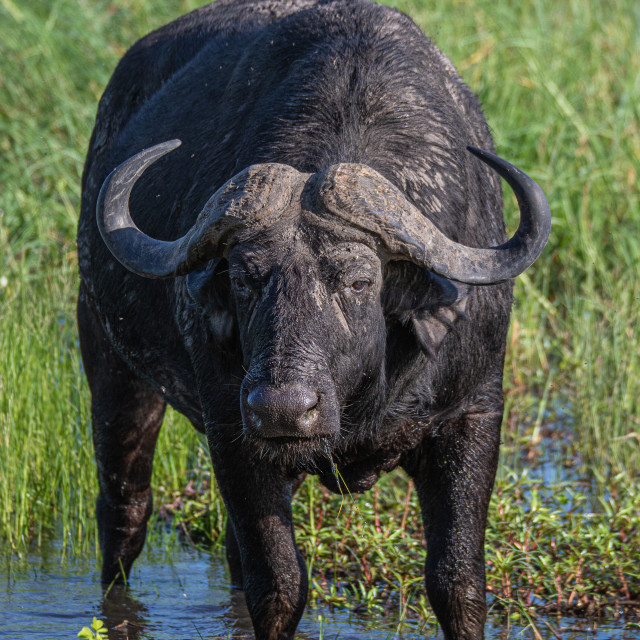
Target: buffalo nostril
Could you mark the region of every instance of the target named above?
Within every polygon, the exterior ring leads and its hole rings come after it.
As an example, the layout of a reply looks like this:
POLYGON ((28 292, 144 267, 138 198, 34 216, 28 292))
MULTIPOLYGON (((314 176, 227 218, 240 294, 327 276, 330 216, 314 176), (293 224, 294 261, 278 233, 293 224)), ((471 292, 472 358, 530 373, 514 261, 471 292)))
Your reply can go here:
POLYGON ((307 413, 315 411, 317 413, 318 398, 317 394, 309 390, 305 390, 305 392, 300 399, 300 405, 304 412, 307 413))
POLYGON ((250 415, 252 420, 258 429, 262 427, 262 421, 258 414, 254 411, 252 411, 250 415))
POLYGON ((314 406, 308 409, 304 415, 300 419, 301 425, 305 430, 313 426, 317 419, 318 419, 319 413, 317 409, 317 401, 314 406))

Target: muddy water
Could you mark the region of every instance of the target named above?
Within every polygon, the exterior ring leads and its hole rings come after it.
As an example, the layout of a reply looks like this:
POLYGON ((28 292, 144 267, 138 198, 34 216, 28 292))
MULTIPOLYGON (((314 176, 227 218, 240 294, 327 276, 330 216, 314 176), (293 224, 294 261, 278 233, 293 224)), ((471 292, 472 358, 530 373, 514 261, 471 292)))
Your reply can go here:
MULTIPOLYGON (((170 552, 152 549, 146 550, 136 564, 128 591, 114 589, 105 598, 99 582, 99 568, 96 561, 62 559, 56 544, 23 559, 4 557, 0 562, 0 638, 56 640, 75 638, 82 627, 90 624, 93 616, 100 618, 110 628, 109 639, 188 640, 236 637, 253 638, 251 627, 241 593, 230 589, 226 567, 220 556, 213 556, 176 544, 170 552)), ((299 627, 299 637, 308 639, 375 640, 394 637, 406 639, 425 636, 417 626, 405 625, 401 636, 395 636, 393 623, 383 624, 378 617, 358 617, 347 612, 308 608, 299 627)), ((621 624, 594 626, 568 619, 560 621, 561 638, 571 640, 580 638, 640 640, 640 630, 624 629, 621 624)), ((487 626, 487 639, 534 638, 533 634, 513 625, 509 627, 497 617, 491 617, 487 626)), ((553 633, 541 627, 541 638, 556 638, 553 633)), ((443 638, 441 633, 431 630, 426 637, 443 638)))

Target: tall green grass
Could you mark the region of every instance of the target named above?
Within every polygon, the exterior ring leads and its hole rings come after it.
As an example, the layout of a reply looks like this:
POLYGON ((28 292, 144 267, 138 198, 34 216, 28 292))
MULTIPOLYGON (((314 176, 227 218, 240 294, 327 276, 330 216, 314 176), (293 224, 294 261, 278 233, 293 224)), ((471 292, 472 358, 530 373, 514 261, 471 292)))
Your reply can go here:
MULTIPOLYGON (((146 31, 190 7, 182 6, 162 15, 142 3, 123 3, 62 1, 18 3, 2 0, 0 4, 0 349, 0 541, 19 552, 48 535, 62 536, 71 551, 96 550, 96 533, 93 515, 96 487, 90 430, 89 397, 80 362, 75 319, 75 301, 78 280, 75 235, 80 194, 80 177, 98 100, 115 64, 127 45, 146 31)), ((183 485, 186 470, 194 466, 198 444, 195 433, 178 417, 171 413, 161 438, 154 484, 171 489, 183 485)))
MULTIPOLYGON (((640 517, 640 284, 638 261, 640 250, 640 10, 636 0, 500 3, 490 0, 400 0, 394 4, 411 15, 451 59, 480 98, 500 152, 538 180, 549 197, 553 218, 552 239, 539 261, 518 280, 505 376, 507 399, 502 465, 492 509, 490 586, 501 599, 520 593, 524 601, 550 579, 535 558, 553 558, 553 550, 530 540, 534 533, 568 550, 555 558, 564 573, 550 582, 544 597, 560 583, 565 603, 571 599, 570 579, 577 566, 595 562, 600 550, 610 566, 611 593, 640 580, 614 539, 613 523, 623 522, 628 540, 635 541, 640 517), (561 449, 561 461, 578 477, 593 480, 569 498, 533 503, 531 482, 523 472, 544 454, 549 442, 561 449), (581 493, 591 492, 589 527, 585 531, 561 514, 586 510, 581 493), (517 536, 530 529, 528 543, 517 536), (577 537, 574 547, 563 532, 577 537)), ((0 547, 20 553, 46 536, 61 536, 71 552, 95 552, 97 539, 92 511, 96 488, 90 433, 89 398, 78 353, 74 306, 77 285, 75 237, 82 165, 99 97, 118 59, 137 37, 204 2, 151 0, 0 0, 0 441, 0 547)), ((354 540, 335 540, 329 526, 318 527, 318 513, 340 510, 313 482, 301 492, 296 513, 306 554, 313 567, 335 560, 334 567, 348 566, 343 554, 355 548, 360 595, 337 594, 330 573, 313 573, 317 597, 373 602, 379 596, 404 603, 419 591, 420 528, 415 499, 407 503, 406 554, 401 557, 389 546, 383 547, 379 531, 403 518, 406 480, 396 475, 382 484, 377 504, 369 494, 359 508, 364 519, 349 521, 358 530, 354 540), (382 594, 371 569, 393 586, 382 594), (377 557, 375 548, 384 548, 385 558, 377 557)), ((204 446, 184 419, 171 412, 161 433, 153 483, 164 514, 178 513, 194 538, 218 540, 224 518, 212 483, 194 470, 207 462, 204 446), (182 491, 192 477, 198 500, 182 491)), ((505 189, 506 216, 511 229, 517 222, 514 196, 505 189)), ((605 578, 583 581, 587 590, 605 578)))

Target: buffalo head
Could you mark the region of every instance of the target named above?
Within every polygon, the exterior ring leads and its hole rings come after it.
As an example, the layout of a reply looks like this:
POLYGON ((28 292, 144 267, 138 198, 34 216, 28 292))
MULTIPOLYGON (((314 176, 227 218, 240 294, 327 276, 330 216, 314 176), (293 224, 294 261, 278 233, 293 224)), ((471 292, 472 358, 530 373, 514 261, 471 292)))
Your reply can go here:
MULTIPOLYGON (((385 319, 391 309, 398 315, 430 305, 455 309, 460 300, 456 282, 476 285, 493 284, 515 277, 532 264, 543 248, 549 235, 550 219, 547 203, 538 185, 516 167, 491 153, 470 147, 470 151, 504 177, 516 193, 522 218, 516 234, 501 247, 471 248, 448 239, 396 187, 369 166, 341 163, 317 174, 306 174, 284 164, 255 164, 238 173, 212 195, 188 233, 173 242, 155 240, 136 228, 127 207, 131 190, 147 166, 181 144, 173 140, 150 148, 125 161, 108 176, 101 190, 97 207, 98 226, 111 253, 130 271, 151 279, 186 275, 186 289, 195 303, 227 318, 217 324, 239 336, 246 374, 241 387, 240 402, 245 436, 269 454, 303 456, 325 450, 342 438, 349 438, 349 413, 355 413, 360 423, 369 409, 358 405, 358 397, 380 397, 384 393, 385 319), (390 292, 384 281, 399 269, 412 270, 412 291, 390 292)), ((438 338, 421 326, 419 313, 411 315, 418 342, 429 352, 437 347, 438 338)))

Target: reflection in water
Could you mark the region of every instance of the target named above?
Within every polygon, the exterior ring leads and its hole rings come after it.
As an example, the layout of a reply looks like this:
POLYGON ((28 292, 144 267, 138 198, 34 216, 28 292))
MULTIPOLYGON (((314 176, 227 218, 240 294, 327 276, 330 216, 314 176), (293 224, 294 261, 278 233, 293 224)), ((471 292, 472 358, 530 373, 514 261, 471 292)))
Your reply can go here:
POLYGON ((104 623, 107 628, 113 630, 113 637, 125 640, 137 640, 148 625, 148 608, 134 596, 128 586, 114 585, 105 590, 101 604, 99 617, 104 623))
POLYGON ((235 588, 231 590, 230 596, 231 606, 228 613, 225 616, 228 622, 230 628, 234 631, 233 635, 242 637, 246 636, 253 637, 253 629, 249 613, 244 596, 243 590, 235 588))
MULTIPOLYGON (((109 640, 192 640, 222 638, 254 638, 242 591, 229 589, 229 577, 222 556, 206 554, 175 544, 170 552, 148 548, 137 561, 128 587, 114 586, 105 593, 99 581, 100 570, 96 559, 61 559, 59 548, 53 545, 23 559, 0 557, 0 638, 39 640, 75 638, 82 627, 90 625, 94 615, 102 620, 109 629, 109 640)), ((392 625, 380 626, 376 615, 369 618, 353 616, 348 612, 308 607, 299 627, 298 638, 333 640, 380 640, 396 638, 392 625)), ((493 618, 487 626, 487 640, 534 637, 515 626, 507 627, 506 622, 493 618)), ((594 640, 638 640, 638 630, 623 630, 621 626, 605 625, 589 636, 594 640)), ((563 626, 576 626, 576 632, 563 632, 563 640, 584 639, 575 621, 569 620, 563 626)), ((418 627, 405 626, 400 637, 406 640, 420 637, 418 627)), ((556 640, 551 632, 541 628, 542 638, 556 640)), ((438 632, 434 638, 443 638, 438 632)))

